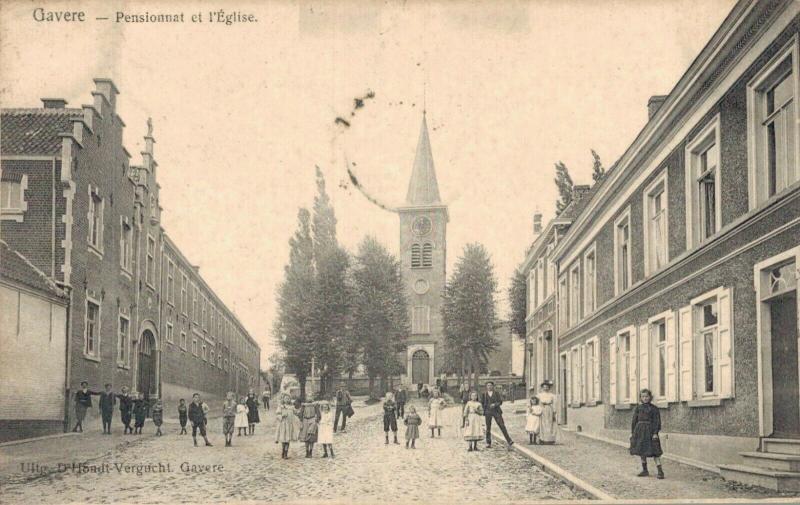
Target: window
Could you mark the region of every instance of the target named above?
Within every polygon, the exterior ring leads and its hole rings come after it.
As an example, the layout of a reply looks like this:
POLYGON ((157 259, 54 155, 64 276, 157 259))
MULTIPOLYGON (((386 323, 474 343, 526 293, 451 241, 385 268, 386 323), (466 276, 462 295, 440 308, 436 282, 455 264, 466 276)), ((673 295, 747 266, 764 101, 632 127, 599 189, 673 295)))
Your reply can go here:
POLYGON ((595 337, 586 342, 585 347, 585 371, 584 375, 585 393, 586 402, 598 402, 601 400, 600 389, 600 371, 599 348, 599 339, 595 337))
POLYGON ((123 270, 130 272, 132 269, 132 228, 126 216, 122 216, 121 219, 120 253, 120 265, 123 270))
POLYGON ((540 258, 537 262, 537 303, 543 303, 548 293, 547 290, 547 280, 549 280, 545 277, 544 264, 544 259, 540 258))
POLYGON ((581 346, 576 346, 571 349, 571 402, 574 406, 578 406, 582 403, 583 397, 583 364, 581 346))
POLYGON ((733 394, 733 358, 731 318, 731 289, 720 288, 692 300, 692 304, 679 310, 680 322, 680 351, 681 400, 688 401, 707 398, 730 398, 733 394))
POLYGON ((167 266, 167 302, 174 306, 175 282, 175 263, 168 259, 167 266))
POLYGON ((625 291, 629 288, 631 283, 630 232, 630 209, 627 209, 623 215, 619 217, 615 223, 615 281, 616 293, 619 294, 625 291))
POLYGON ((528 275, 528 287, 527 291, 528 295, 528 314, 531 314, 537 306, 537 293, 536 272, 536 268, 531 268, 528 275))
POLYGON ((173 327, 172 323, 168 322, 167 321, 166 326, 165 336, 167 342, 172 343, 174 342, 173 331, 173 327))
POLYGON ((152 287, 155 283, 154 279, 155 275, 155 240, 150 236, 148 236, 147 241, 146 275, 145 276, 146 283, 152 287))
POLYGON ((99 195, 97 188, 89 185, 89 201, 88 224, 89 224, 88 239, 89 245, 99 252, 103 251, 103 200, 99 195))
POLYGON ((192 317, 194 322, 197 323, 199 315, 198 304, 198 291, 197 287, 193 282, 192 287, 192 317))
POLYGON ((422 266, 422 257, 421 248, 420 244, 414 243, 411 247, 411 268, 418 268, 422 266))
POLYGON ((798 69, 798 38, 794 38, 748 85, 748 121, 750 129, 749 147, 750 175, 750 207, 754 208, 798 181, 800 177, 797 160, 798 156, 798 112, 794 99, 797 94, 796 84, 798 69))
POLYGON ((212 367, 215 363, 215 350, 212 348, 210 351, 210 362, 212 365, 212 367))
POLYGON ((412 319, 412 334, 426 334, 430 333, 430 306, 416 306, 413 308, 412 319))
POLYGON ((654 181, 645 191, 644 212, 645 235, 644 239, 646 276, 656 272, 668 263, 668 224, 667 191, 667 173, 665 169, 663 174, 654 181))
POLYGON ((124 367, 128 365, 129 333, 129 322, 128 318, 120 314, 119 319, 118 334, 117 357, 117 364, 124 367))
POLYGON ((203 361, 207 361, 208 359, 208 350, 206 345, 205 342, 202 346, 202 357, 203 361))
POLYGON ((216 309, 215 309, 213 305, 210 304, 209 317, 210 320, 209 325, 209 332, 212 337, 215 335, 215 326, 214 322, 216 309))
POLYGON ((631 326, 619 331, 615 337, 611 337, 609 341, 610 347, 609 357, 610 361, 610 399, 612 404, 629 404, 637 402, 637 357, 636 345, 637 340, 635 327, 631 326))
POLYGON ((27 208, 27 203, 25 199, 25 191, 27 188, 27 175, 3 174, 3 178, 0 182, 0 214, 3 220, 23 221, 23 216, 27 208))
POLYGON ((157 202, 155 197, 156 196, 151 194, 150 197, 150 214, 151 218, 156 219, 157 217, 157 202))
POLYGON ((568 316, 569 312, 568 310, 569 306, 568 301, 568 284, 566 275, 562 275, 559 281, 559 291, 558 295, 559 299, 559 324, 562 329, 568 329, 568 316))
POLYGON ((97 358, 99 356, 100 318, 100 307, 99 303, 93 301, 87 300, 86 306, 85 336, 84 351, 85 356, 97 358))
POLYGON ((720 154, 719 150, 720 140, 719 116, 715 116, 687 147, 687 156, 688 162, 686 168, 687 192, 687 247, 693 247, 698 245, 715 235, 721 226, 721 209, 720 154))
POLYGON ((184 350, 187 350, 187 335, 185 331, 181 331, 180 336, 180 348, 184 350))
POLYGON ((597 296, 596 260, 596 259, 595 245, 591 247, 584 256, 584 313, 587 315, 592 313, 596 310, 597 296))
POLYGON ((580 300, 581 296, 580 285, 580 265, 576 264, 570 271, 569 294, 570 298, 569 307, 569 318, 570 326, 574 326, 579 322, 581 314, 580 313, 580 300))
POLYGON ((198 343, 197 338, 193 338, 192 345, 192 353, 194 356, 198 356, 198 343))
POLYGON ((201 321, 200 319, 201 324, 204 329, 207 327, 207 318, 206 320, 207 312, 207 299, 204 295, 202 298, 202 304, 201 321))
POLYGON ((181 312, 185 315, 187 314, 188 306, 188 293, 187 291, 188 281, 187 277, 185 273, 181 272, 182 281, 181 282, 181 312))
POLYGON ((425 243, 422 247, 422 267, 432 267, 432 255, 433 245, 430 243, 425 243))
POLYGON ((631 368, 630 364, 631 358, 631 332, 626 332, 619 336, 619 353, 621 367, 620 382, 622 385, 622 398, 630 401, 632 392, 630 387, 631 377, 631 368))

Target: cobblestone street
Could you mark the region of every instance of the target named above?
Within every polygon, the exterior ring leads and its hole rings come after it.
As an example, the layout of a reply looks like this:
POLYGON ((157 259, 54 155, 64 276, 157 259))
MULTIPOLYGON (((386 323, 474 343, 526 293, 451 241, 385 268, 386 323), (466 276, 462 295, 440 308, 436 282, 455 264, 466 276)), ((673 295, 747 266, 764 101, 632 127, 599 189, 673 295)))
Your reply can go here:
MULTIPOLYGON (((430 502, 451 503, 465 500, 477 502, 588 498, 541 471, 522 455, 507 451, 502 443, 476 453, 468 453, 458 431, 460 409, 456 406, 445 411, 445 425, 442 438, 430 439, 423 428, 415 450, 405 449, 402 424, 399 433, 400 445, 384 445, 380 408, 379 404, 357 409, 346 433, 335 435, 336 459, 323 459, 321 449, 315 451, 313 460, 305 459, 303 444, 292 444, 289 461, 280 460, 280 447, 273 442, 274 412, 262 413, 262 421, 254 437, 234 437, 234 448, 225 448, 218 419, 209 423, 213 447, 192 447, 191 436, 178 436, 175 424, 168 425, 167 435, 161 438, 147 438, 114 450, 90 462, 91 468, 108 471, 84 473, 71 469, 39 476, 31 473, 4 475, 1 480, 3 501, 7 503, 34 503, 75 502, 106 503, 118 501, 142 503, 201 502, 231 500, 303 501, 335 499, 344 502, 374 502, 386 499, 397 502, 430 502), (136 465, 152 465, 155 471, 136 472, 136 465), (196 466, 186 471, 187 464, 196 466)), ((55 464, 42 456, 42 463, 55 464)), ((152 423, 145 430, 152 432, 152 423)))

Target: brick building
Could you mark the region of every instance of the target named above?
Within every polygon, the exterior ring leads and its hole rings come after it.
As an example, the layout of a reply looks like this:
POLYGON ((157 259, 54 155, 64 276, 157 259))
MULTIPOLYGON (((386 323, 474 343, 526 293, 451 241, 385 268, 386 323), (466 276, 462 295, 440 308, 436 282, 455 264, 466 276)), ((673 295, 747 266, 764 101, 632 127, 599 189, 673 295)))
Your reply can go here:
POLYGON ((604 180, 593 189, 552 252, 557 278, 557 388, 563 401, 563 421, 589 435, 625 443, 629 437, 631 410, 642 388, 652 389, 662 420, 662 443, 668 455, 697 465, 721 470, 729 478, 779 488, 798 488, 800 473, 787 472, 785 453, 800 453, 800 395, 798 391, 798 269, 800 262, 800 154, 797 99, 800 88, 799 8, 797 2, 740 0, 668 96, 650 99, 649 121, 604 180))
POLYGON ((117 88, 110 79, 95 79, 92 104, 68 109, 63 99, 43 99, 43 108, 3 109, 1 150, 3 194, 0 237, 69 294, 70 310, 68 329, 66 396, 86 379, 94 389, 109 381, 117 391, 124 385, 153 397, 163 395, 167 399, 198 390, 210 397, 221 397, 229 386, 241 392, 258 385, 259 347, 167 236, 160 224, 161 211, 152 127, 149 123, 141 165, 133 166, 122 141, 124 123, 116 112, 117 88), (222 362, 213 364, 177 341, 182 331, 204 341, 198 346, 224 355, 222 362), (173 299, 178 294, 174 280, 184 278, 195 303, 177 314, 173 299))

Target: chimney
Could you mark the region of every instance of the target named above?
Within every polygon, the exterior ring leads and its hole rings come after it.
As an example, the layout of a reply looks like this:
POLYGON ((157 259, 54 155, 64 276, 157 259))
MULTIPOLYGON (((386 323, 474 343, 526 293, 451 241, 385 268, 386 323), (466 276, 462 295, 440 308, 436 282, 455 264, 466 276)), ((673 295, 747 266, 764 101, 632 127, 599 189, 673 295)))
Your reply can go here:
POLYGON ((41 98, 41 100, 45 109, 64 109, 67 103, 67 101, 61 98, 41 98))
POLYGON ((110 106, 112 113, 115 112, 116 96, 119 92, 112 80, 105 78, 95 78, 94 81, 96 88, 92 94, 95 96, 95 108, 99 110, 101 115, 104 115, 104 110, 101 103, 98 103, 102 100, 100 97, 101 95, 110 106))
POLYGON ((650 97, 648 101, 648 120, 651 120, 666 100, 668 96, 666 95, 655 95, 650 97))
POLYGON ((591 187, 590 185, 574 185, 573 188, 572 200, 577 201, 581 199, 584 195, 590 191, 591 187))
POLYGON ((539 212, 535 212, 533 215, 533 232, 536 237, 542 232, 542 214, 539 212))

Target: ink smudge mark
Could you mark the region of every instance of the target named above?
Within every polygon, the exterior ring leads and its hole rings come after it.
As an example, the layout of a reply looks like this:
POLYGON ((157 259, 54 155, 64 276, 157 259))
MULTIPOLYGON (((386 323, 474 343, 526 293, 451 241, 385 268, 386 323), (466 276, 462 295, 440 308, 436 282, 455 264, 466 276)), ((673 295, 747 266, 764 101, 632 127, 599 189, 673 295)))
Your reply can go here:
MULTIPOLYGON (((346 159, 347 171, 349 179, 352 184, 367 200, 380 208, 389 212, 396 213, 397 209, 393 207, 387 205, 381 202, 376 198, 374 197, 361 185, 356 176, 351 169, 350 164, 346 159)), ((355 162, 351 165, 355 166, 355 162)))
POLYGON ((358 97, 354 98, 354 109, 359 109, 364 107, 366 100, 375 98, 375 94, 373 90, 368 90, 362 97, 358 97))
POLYGON ((343 125, 347 128, 349 128, 351 123, 340 116, 335 119, 335 124, 339 124, 343 125))

